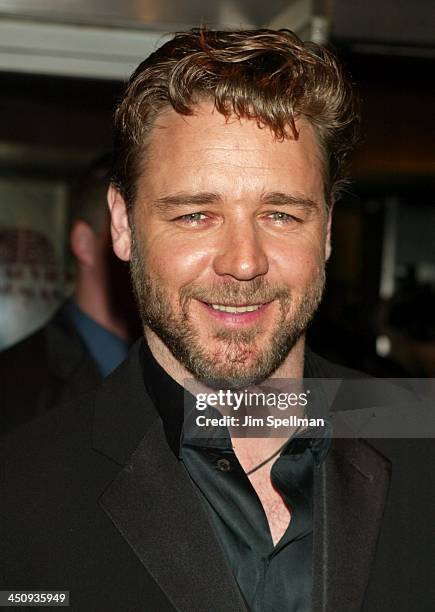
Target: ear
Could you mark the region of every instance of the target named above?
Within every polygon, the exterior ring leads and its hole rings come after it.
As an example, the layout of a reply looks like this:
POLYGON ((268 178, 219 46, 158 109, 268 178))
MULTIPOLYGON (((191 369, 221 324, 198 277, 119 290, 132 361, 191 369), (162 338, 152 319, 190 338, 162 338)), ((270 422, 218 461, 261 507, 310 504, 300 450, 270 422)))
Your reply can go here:
POLYGON ((74 222, 70 232, 70 247, 73 254, 76 259, 82 266, 91 267, 95 264, 96 252, 96 237, 91 227, 84 220, 78 220, 74 222))
POLYGON ((328 261, 330 257, 332 249, 331 244, 331 237, 332 217, 333 205, 332 203, 330 207, 329 207, 327 215, 328 215, 327 220, 326 230, 325 249, 325 261, 328 261))
POLYGON ((131 232, 128 218, 127 207, 124 199, 118 190, 111 184, 108 189, 107 198, 111 219, 111 232, 113 247, 114 251, 118 258, 124 261, 129 261, 131 252, 131 232))

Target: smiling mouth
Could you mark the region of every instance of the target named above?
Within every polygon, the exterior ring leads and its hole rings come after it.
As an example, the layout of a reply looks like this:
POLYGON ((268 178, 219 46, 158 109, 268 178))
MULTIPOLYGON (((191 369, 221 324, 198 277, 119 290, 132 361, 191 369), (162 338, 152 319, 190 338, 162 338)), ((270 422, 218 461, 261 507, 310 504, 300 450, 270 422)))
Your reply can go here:
POLYGON ((251 305, 244 305, 236 306, 232 305, 214 304, 209 304, 208 302, 207 306, 211 307, 212 309, 220 312, 224 312, 234 314, 243 314, 249 312, 253 312, 265 306, 266 303, 255 304, 251 305))

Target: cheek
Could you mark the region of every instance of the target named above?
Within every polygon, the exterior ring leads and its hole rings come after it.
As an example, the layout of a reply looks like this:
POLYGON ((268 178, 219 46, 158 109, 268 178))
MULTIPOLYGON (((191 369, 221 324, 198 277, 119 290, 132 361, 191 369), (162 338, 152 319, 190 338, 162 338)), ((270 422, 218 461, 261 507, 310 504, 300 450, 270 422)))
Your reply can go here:
POLYGON ((287 284, 297 286, 306 284, 312 279, 318 276, 324 265, 324 260, 323 253, 320 246, 315 246, 301 243, 303 244, 297 244, 280 249, 275 255, 275 267, 278 271, 281 281, 287 284))
POLYGON ((163 283, 170 287, 174 287, 178 292, 178 289, 186 285, 206 277, 212 257, 211 251, 206 246, 197 244, 189 240, 178 241, 172 239, 168 244, 166 241, 156 240, 153 244, 149 244, 147 248, 149 268, 152 273, 160 278, 163 283))

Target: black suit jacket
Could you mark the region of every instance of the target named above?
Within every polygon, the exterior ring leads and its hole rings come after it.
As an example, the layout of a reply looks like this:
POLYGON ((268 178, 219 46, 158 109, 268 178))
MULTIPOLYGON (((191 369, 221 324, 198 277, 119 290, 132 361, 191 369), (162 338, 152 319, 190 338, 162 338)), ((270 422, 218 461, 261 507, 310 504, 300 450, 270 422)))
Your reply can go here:
MULTIPOLYGON (((246 612, 246 607, 202 503, 183 466, 168 447, 160 419, 144 389, 137 342, 126 361, 88 397, 52 412, 4 438, 0 460, 4 471, 0 492, 2 535, 0 551, 2 589, 67 589, 71 591, 71 608, 78 611, 114 611, 246 612)), ((314 491, 314 574, 313 612, 425 612, 433 609, 432 561, 433 540, 433 441, 377 441, 383 452, 363 440, 334 439, 322 468, 316 472, 314 491)), ((341 377, 346 373, 315 357, 319 375, 341 377)))
POLYGON ((47 324, 23 340, 0 353, 0 432, 5 432, 60 404, 67 402, 96 386, 103 379, 99 369, 66 313, 61 307, 47 324))

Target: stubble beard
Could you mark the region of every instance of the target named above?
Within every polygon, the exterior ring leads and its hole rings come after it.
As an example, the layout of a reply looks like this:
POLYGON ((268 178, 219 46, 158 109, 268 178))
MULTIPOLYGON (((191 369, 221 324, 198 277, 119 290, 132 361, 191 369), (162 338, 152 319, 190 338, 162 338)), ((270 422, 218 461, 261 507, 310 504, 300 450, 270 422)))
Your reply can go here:
POLYGON ((151 329, 168 348, 176 360, 184 366, 196 379, 207 382, 207 386, 236 388, 260 382, 270 377, 284 361, 305 330, 317 309, 322 297, 325 281, 324 266, 320 269, 297 304, 288 287, 272 286, 261 277, 248 281, 233 281, 206 287, 199 286, 193 283, 185 286, 180 290, 178 313, 173 309, 162 279, 147 272, 137 239, 133 234, 130 268, 133 287, 139 311, 143 324, 151 329), (252 325, 246 330, 224 328, 215 331, 205 343, 192 322, 188 307, 193 299, 208 303, 229 303, 262 304, 276 300, 279 304, 279 318, 267 342, 267 346, 259 347, 256 338, 261 339, 262 325, 252 325), (214 347, 208 350, 207 346, 214 347))

